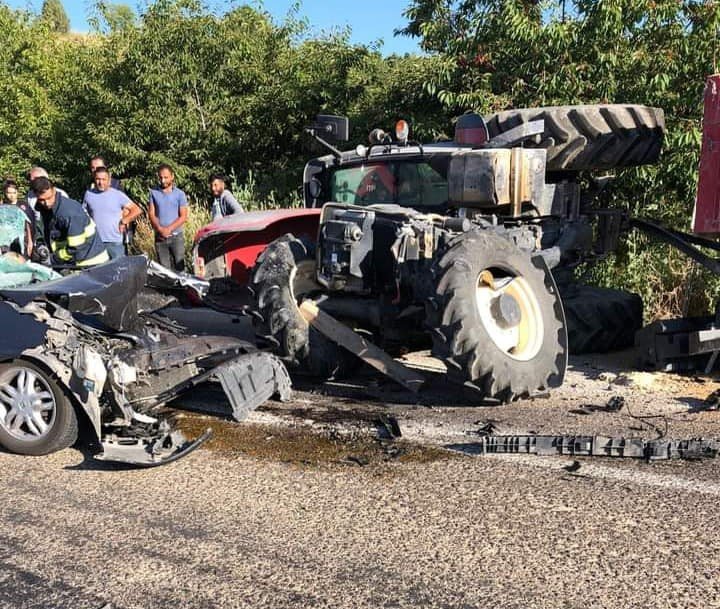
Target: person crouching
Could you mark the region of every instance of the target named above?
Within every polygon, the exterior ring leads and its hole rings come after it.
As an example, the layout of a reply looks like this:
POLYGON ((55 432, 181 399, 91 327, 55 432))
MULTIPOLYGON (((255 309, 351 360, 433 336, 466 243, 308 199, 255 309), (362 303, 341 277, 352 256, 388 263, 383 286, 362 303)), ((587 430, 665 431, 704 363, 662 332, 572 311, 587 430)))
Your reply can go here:
POLYGON ((80 203, 61 194, 47 177, 38 177, 31 182, 31 187, 37 196, 36 206, 40 208, 44 223, 45 240, 51 249, 51 265, 56 266, 70 266, 89 267, 106 262, 110 259, 108 253, 97 232, 95 224, 85 211, 80 203))

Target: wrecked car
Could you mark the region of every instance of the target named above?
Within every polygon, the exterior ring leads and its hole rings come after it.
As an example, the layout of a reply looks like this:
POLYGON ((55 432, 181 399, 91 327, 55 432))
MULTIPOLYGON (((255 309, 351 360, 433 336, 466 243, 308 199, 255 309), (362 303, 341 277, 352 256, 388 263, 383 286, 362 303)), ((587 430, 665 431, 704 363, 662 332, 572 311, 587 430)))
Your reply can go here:
POLYGON ((82 438, 86 445, 98 447, 94 458, 144 466, 160 465, 184 456, 203 443, 211 432, 189 441, 172 423, 172 418, 163 406, 187 390, 206 380, 219 380, 230 404, 232 416, 239 421, 272 395, 288 398, 291 384, 284 366, 275 356, 258 351, 252 344, 230 337, 188 335, 180 325, 140 303, 153 301, 150 285, 172 289, 202 290, 201 282, 173 274, 140 256, 121 258, 64 278, 43 267, 7 255, 0 258, 0 325, 5 329, 0 340, 0 448, 24 455, 43 455, 69 447, 78 439, 79 429, 88 429, 90 437, 82 438))

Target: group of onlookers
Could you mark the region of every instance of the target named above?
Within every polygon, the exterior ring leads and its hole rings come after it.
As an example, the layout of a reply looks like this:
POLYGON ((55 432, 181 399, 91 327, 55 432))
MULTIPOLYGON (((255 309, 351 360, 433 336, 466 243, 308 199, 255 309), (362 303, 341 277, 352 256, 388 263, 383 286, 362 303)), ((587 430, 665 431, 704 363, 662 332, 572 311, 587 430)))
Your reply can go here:
MULTIPOLYGON (((55 185, 44 168, 35 165, 28 173, 30 187, 24 200, 19 198, 19 189, 16 181, 9 179, 4 182, 2 208, 13 205, 18 211, 15 220, 24 224, 24 243, 17 243, 16 253, 53 266, 76 267, 88 267, 125 255, 132 240, 132 228, 135 221, 143 212, 141 206, 131 200, 118 179, 114 177, 101 155, 90 159, 91 183, 80 202, 69 197, 65 191, 55 185), (45 244, 44 248, 35 246, 45 244)), ((155 249, 159 261, 163 266, 183 272, 185 246, 183 226, 187 221, 189 210, 185 193, 175 185, 175 173, 169 165, 161 164, 157 169, 158 185, 150 189, 147 214, 155 234, 155 249)), ((222 174, 213 174, 210 178, 211 205, 213 220, 244 211, 226 185, 227 179, 222 174)), ((0 244, 0 248, 9 246, 0 244)))

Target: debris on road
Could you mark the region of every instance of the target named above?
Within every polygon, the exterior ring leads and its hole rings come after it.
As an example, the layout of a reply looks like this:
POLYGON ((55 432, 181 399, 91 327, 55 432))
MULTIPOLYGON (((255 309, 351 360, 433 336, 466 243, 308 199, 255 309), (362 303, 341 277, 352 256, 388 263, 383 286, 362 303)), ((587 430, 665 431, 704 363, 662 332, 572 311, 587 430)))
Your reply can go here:
POLYGON ((608 412, 617 412, 621 410, 625 405, 625 398, 619 395, 615 395, 610 398, 607 402, 605 407, 608 412))
POLYGON ((568 465, 563 467, 563 470, 568 471, 566 472, 573 473, 579 471, 581 467, 580 461, 575 460, 570 464, 568 465))
POLYGON ((486 435, 482 437, 476 451, 482 454, 522 454, 551 455, 592 456, 634 458, 641 458, 651 461, 678 459, 690 459, 715 458, 720 450, 720 440, 715 440, 699 438, 682 440, 646 440, 639 438, 573 435, 508 435, 504 436, 486 435))
POLYGON ((378 416, 373 422, 376 426, 378 430, 378 433, 382 439, 388 439, 393 440, 402 437, 402 433, 400 429, 399 424, 396 417, 392 415, 388 415, 383 413, 378 416))
POLYGON ((708 395, 704 401, 704 406, 703 410, 716 410, 720 409, 720 389, 717 389, 708 395))

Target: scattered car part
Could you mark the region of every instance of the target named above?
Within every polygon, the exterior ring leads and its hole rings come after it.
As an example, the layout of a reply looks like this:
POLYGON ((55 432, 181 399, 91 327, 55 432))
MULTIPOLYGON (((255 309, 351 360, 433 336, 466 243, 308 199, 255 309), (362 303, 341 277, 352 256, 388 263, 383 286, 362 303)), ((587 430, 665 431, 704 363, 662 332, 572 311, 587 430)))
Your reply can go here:
POLYGON ((697 439, 677 440, 645 440, 638 438, 610 437, 598 435, 592 436, 558 435, 486 435, 481 438, 476 450, 482 454, 500 453, 511 454, 523 454, 641 458, 651 461, 677 459, 715 458, 720 450, 720 440, 697 439))
POLYGON ((378 417, 373 420, 373 422, 376 426, 378 430, 378 433, 381 439, 385 439, 394 440, 402 437, 402 432, 396 417, 392 415, 381 413, 378 417))

